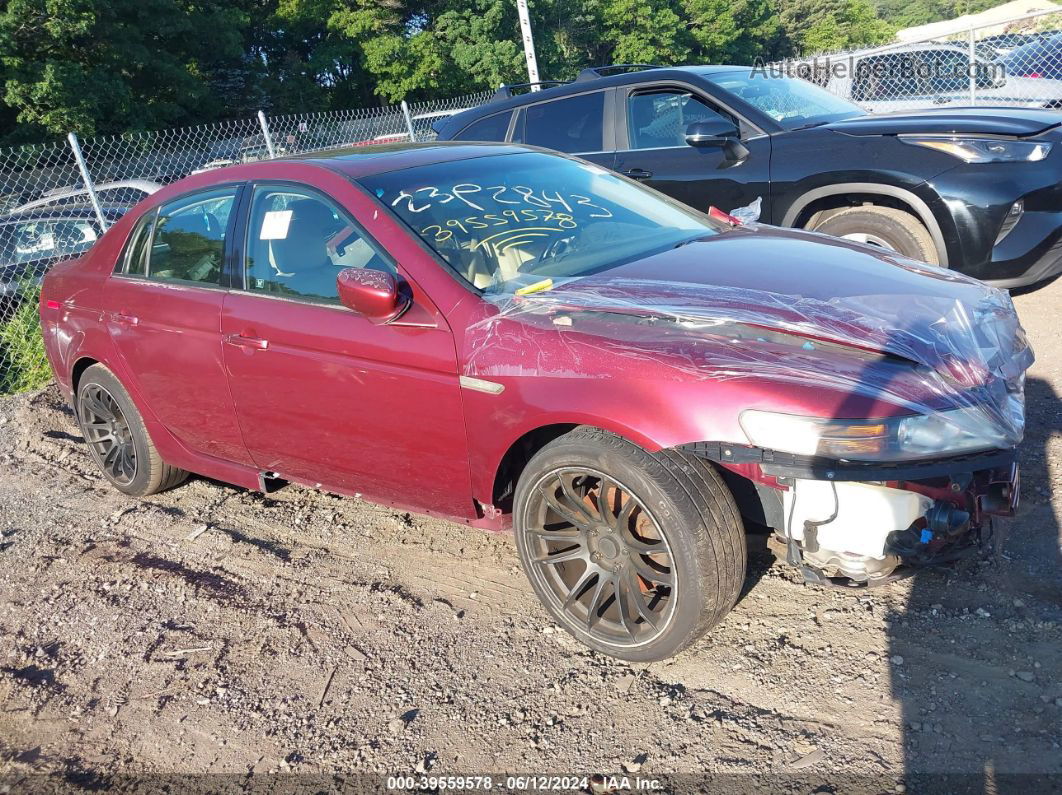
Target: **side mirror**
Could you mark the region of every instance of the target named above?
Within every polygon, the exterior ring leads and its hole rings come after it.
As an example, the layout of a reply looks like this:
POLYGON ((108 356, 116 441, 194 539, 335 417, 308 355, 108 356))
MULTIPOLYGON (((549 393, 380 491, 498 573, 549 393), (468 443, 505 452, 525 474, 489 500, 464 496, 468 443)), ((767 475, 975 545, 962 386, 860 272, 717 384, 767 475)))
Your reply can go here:
POLYGON ((342 304, 375 324, 384 324, 395 320, 409 307, 410 299, 401 294, 398 281, 394 275, 388 272, 359 268, 346 268, 339 272, 337 279, 338 296, 342 304))
POLYGON ((739 130, 731 121, 721 118, 711 120, 695 122, 688 125, 685 135, 685 140, 688 145, 696 147, 722 147, 730 140, 736 140, 739 136, 739 130))

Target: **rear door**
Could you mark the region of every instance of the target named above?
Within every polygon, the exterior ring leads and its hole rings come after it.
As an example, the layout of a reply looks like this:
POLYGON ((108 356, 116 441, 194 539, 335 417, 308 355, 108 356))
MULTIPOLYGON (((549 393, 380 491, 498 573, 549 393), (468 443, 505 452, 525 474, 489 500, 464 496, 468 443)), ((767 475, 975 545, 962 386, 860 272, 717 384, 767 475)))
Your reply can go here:
MULTIPOLYGON (((244 438, 257 467, 294 480, 405 507, 464 518, 474 516, 455 345, 443 316, 418 286, 403 276, 383 247, 370 237, 343 201, 301 184, 255 184, 244 239, 242 286, 226 296, 222 321, 224 356, 244 438), (412 307, 400 318, 389 325, 375 325, 339 303, 335 276, 345 267, 385 270, 397 274, 413 297, 412 307)), ((350 184, 344 189, 368 207, 368 201, 350 184)))
POLYGON ((193 451, 236 462, 250 463, 238 426, 222 358, 221 309, 226 287, 222 280, 225 245, 235 222, 238 186, 228 186, 194 193, 171 202, 146 215, 134 230, 128 249, 104 287, 103 305, 107 327, 125 371, 120 375, 166 428, 193 451))
POLYGON ((559 98, 518 108, 512 122, 511 141, 537 146, 575 155, 607 168, 612 168, 615 156, 614 89, 605 89, 559 98))
POLYGON ((702 212, 713 206, 726 212, 745 205, 760 197, 763 203, 760 217, 769 218, 769 174, 771 151, 771 138, 737 115, 692 87, 678 84, 627 86, 618 92, 617 106, 623 110, 618 116, 617 134, 621 140, 613 168, 618 172, 638 180, 702 212), (694 147, 685 142, 685 132, 690 123, 720 119, 730 120, 739 128, 743 145, 750 151, 748 157, 738 163, 728 160, 721 147, 694 147))

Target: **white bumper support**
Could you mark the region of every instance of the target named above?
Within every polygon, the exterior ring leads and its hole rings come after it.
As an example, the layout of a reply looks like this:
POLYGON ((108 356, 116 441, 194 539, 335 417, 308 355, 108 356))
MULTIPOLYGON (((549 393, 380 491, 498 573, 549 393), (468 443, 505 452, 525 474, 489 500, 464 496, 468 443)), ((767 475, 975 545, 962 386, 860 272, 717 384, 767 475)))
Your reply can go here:
POLYGON ((891 532, 906 529, 917 519, 924 516, 933 503, 929 498, 912 492, 855 482, 838 482, 798 479, 790 489, 783 494, 783 501, 786 531, 797 541, 804 542, 805 521, 816 523, 815 538, 820 548, 880 560, 885 558, 886 539, 891 532))

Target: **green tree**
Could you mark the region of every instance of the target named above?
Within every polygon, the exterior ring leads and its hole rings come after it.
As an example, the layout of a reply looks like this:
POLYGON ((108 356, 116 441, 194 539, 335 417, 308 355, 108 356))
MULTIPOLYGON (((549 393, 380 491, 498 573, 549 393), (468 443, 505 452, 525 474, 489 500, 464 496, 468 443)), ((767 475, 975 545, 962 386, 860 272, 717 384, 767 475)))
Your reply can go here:
POLYGON ((688 18, 691 33, 696 44, 697 62, 751 64, 756 57, 774 58, 773 45, 782 29, 773 0, 685 0, 684 9, 688 18))
POLYGON ((684 22, 666 0, 609 0, 603 4, 601 38, 610 45, 610 52, 605 62, 625 63, 672 64, 685 62, 690 53, 690 41, 684 22))
POLYGON ((889 40, 895 32, 895 27, 879 18, 869 0, 782 0, 780 20, 789 44, 787 55, 811 55, 823 52, 863 47, 883 43, 889 40))
POLYGON ((243 30, 248 16, 239 6, 215 0, 9 0, 0 12, 0 63, 4 74, 3 99, 27 134, 56 134, 72 130, 87 134, 149 128, 209 119, 224 113, 232 96, 223 96, 221 88, 233 89, 234 80, 241 94, 246 87, 243 30))

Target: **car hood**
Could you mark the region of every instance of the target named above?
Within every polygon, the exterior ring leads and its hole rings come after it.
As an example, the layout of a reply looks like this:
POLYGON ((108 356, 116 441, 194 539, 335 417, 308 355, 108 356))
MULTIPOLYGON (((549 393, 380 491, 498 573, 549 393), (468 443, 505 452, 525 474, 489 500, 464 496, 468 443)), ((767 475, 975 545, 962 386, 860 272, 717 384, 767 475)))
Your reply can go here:
POLYGON ((1034 358, 1008 294, 960 274, 912 261, 881 250, 817 234, 752 225, 740 227, 589 276, 555 281, 550 290, 492 298, 496 311, 467 337, 466 374, 474 376, 557 373, 593 378, 569 358, 574 340, 608 354, 593 359, 601 377, 615 377, 617 370, 647 378, 675 378, 717 381, 744 379, 785 388, 797 387, 856 395, 918 414, 964 408, 963 422, 992 425, 1007 444, 1016 444, 1024 428, 1023 375, 1034 358), (535 350, 535 368, 513 369, 506 352, 535 350))
POLYGON ((842 133, 856 136, 918 133, 931 134, 980 134, 1022 136, 1037 135, 1062 123, 1062 117, 1055 111, 1035 109, 988 107, 982 108, 945 108, 860 116, 831 123, 823 127, 842 133))

